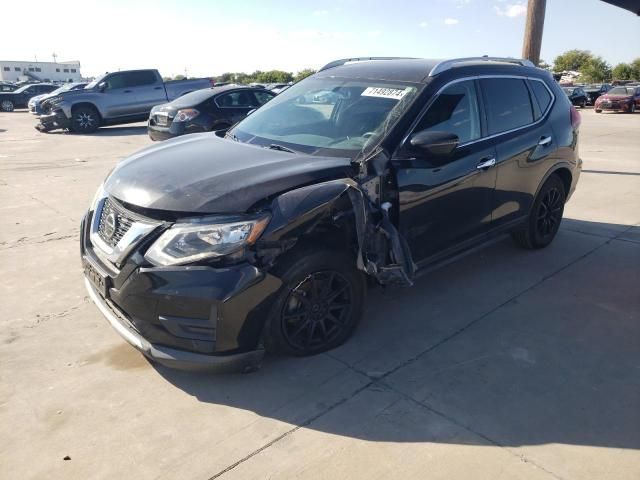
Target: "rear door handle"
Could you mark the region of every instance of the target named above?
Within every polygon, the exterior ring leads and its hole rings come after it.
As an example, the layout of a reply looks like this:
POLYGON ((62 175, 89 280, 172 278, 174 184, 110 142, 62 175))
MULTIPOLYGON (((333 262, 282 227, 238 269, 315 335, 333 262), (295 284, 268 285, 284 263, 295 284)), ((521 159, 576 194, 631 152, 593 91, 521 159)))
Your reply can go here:
POLYGON ((538 143, 539 146, 547 146, 551 144, 552 142, 552 138, 549 136, 545 136, 547 137, 542 137, 538 143))
POLYGON ((488 169, 496 165, 496 161, 495 157, 491 157, 489 158, 484 159, 477 165, 476 169, 483 170, 488 169))

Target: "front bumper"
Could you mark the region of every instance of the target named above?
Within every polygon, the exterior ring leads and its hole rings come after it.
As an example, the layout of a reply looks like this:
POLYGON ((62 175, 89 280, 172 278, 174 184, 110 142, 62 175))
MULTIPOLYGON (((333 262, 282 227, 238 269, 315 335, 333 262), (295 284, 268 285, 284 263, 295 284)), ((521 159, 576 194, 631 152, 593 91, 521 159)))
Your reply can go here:
POLYGON ((604 104, 600 103, 595 105, 595 109, 597 110, 617 112, 626 112, 630 111, 631 105, 630 103, 618 103, 604 104))
POLYGON ((205 355, 171 348, 159 345, 154 345, 149 342, 136 331, 112 302, 103 298, 93 287, 86 277, 84 283, 91 299, 111 325, 121 337, 151 360, 168 367, 185 370, 202 370, 218 372, 243 372, 255 370, 260 366, 264 353, 264 349, 259 349, 249 352, 219 356, 205 355))
POLYGON ((144 261, 144 251, 154 238, 149 238, 133 251, 119 268, 103 259, 90 240, 91 213, 87 213, 82 226, 81 254, 85 270, 85 284, 91 298, 116 331, 128 342, 149 358, 173 368, 218 371, 245 371, 257 368, 263 355, 260 340, 265 319, 275 293, 279 290, 281 283, 279 279, 246 262, 224 267, 205 265, 194 265, 167 267, 155 267, 144 261), (96 274, 105 282, 96 287, 96 274))
POLYGON ((70 127, 70 120, 61 109, 57 109, 48 114, 44 114, 39 117, 40 122, 35 128, 41 131, 48 131, 56 129, 66 129, 70 127))

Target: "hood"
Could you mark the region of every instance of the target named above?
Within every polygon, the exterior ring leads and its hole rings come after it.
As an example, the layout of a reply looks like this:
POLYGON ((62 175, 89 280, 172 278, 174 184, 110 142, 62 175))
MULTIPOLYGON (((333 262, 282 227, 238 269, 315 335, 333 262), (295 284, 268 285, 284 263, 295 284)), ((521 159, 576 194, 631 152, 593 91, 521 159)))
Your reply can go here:
POLYGON ((186 213, 243 213, 259 201, 290 189, 322 181, 350 176, 353 172, 349 158, 321 157, 272 150, 220 138, 210 133, 183 136, 148 147, 122 161, 106 180, 104 187, 107 193, 124 202, 144 208, 186 213))

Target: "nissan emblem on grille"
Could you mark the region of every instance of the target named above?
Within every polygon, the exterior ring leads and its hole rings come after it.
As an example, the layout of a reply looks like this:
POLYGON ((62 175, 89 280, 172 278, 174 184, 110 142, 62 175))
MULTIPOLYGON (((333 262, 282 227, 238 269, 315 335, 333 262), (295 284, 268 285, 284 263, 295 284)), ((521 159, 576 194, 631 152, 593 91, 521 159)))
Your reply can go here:
POLYGON ((105 236, 110 239, 115 233, 117 226, 117 218, 115 213, 111 212, 106 216, 104 223, 104 227, 103 231, 105 236))
POLYGON ((127 232, 133 223, 133 219, 129 216, 128 212, 109 198, 105 202, 100 216, 98 232, 101 238, 111 247, 115 247, 122 238, 127 232))

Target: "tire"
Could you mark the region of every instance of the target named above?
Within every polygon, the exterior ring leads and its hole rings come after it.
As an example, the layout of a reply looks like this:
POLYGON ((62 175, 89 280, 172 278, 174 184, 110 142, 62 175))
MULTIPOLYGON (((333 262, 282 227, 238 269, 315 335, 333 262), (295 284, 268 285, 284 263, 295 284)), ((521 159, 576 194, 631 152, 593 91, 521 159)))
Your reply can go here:
POLYGON ((547 180, 539 192, 535 200, 525 226, 513 232, 512 236, 516 243, 520 246, 527 249, 538 249, 546 247, 552 242, 556 235, 562 219, 566 197, 564 185, 559 176, 552 174, 547 180))
POLYGON ((635 103, 632 103, 631 107, 629 111, 630 114, 634 114, 636 111, 636 107, 635 103))
POLYGON ((587 104, 586 100, 583 100, 580 104, 580 108, 584 109, 585 107, 586 109, 587 104))
POLYGON ((14 103, 10 100, 4 100, 0 103, 0 107, 3 112, 11 112, 13 111, 15 107, 14 103))
POLYGON ((94 133, 100 126, 100 116, 95 108, 88 106, 83 106, 72 109, 71 130, 76 133, 94 133))
POLYGON ((599 109, 595 109, 595 113, 599 113, 598 114, 602 112, 603 111, 599 109))
POLYGON ((366 282, 363 273, 356 269, 354 257, 345 252, 335 251, 322 248, 301 247, 292 251, 282 264, 273 269, 275 274, 284 281, 271 307, 263 332, 264 348, 271 353, 299 356, 313 355, 335 348, 346 341, 354 331, 362 315, 366 290, 366 282))

